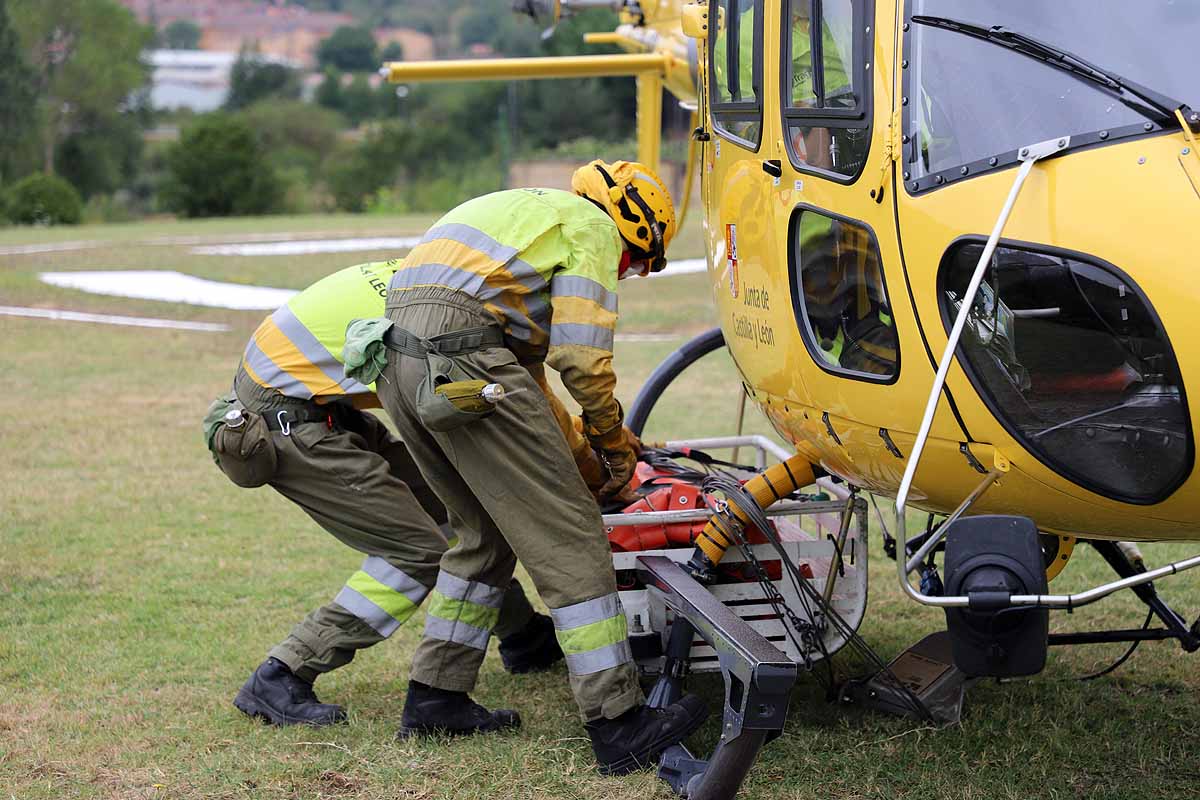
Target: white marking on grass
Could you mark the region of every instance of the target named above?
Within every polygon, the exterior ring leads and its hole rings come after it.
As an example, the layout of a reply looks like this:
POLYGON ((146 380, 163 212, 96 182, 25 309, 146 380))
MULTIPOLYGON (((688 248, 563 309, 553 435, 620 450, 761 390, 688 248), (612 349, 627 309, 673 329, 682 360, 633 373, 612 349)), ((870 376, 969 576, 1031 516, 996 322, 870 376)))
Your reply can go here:
POLYGON ((194 322, 165 319, 96 314, 53 309, 28 308, 22 307, 0 306, 0 315, 47 319, 62 321, 84 322, 126 326, 211 332, 222 332, 230 330, 229 326, 217 323, 194 322))
POLYGON ((96 294, 182 303, 239 310, 268 310, 278 308, 297 294, 295 290, 254 286, 212 281, 174 271, 80 271, 76 272, 46 272, 38 275, 43 282, 60 287, 76 289, 96 294))
POLYGON ((0 248, 0 255, 20 255, 83 250, 98 246, 100 242, 86 241, 73 241, 68 242, 41 244, 17 245, 0 248))
POLYGON ((681 339, 682 337, 676 334, 631 333, 629 334, 615 334, 614 340, 618 342, 643 343, 649 343, 668 342, 681 339))
POLYGON ((421 237, 377 237, 372 238, 329 239, 286 241, 263 243, 241 243, 195 247, 190 252, 200 255, 246 256, 274 256, 348 252, 378 250, 410 249, 420 242, 421 237))
MULTIPOLYGON (((56 286, 98 294, 239 310, 272 310, 286 303, 296 294, 296 290, 248 285, 208 280, 171 270, 101 270, 97 271, 45 272, 38 275, 43 282, 56 286)), ((706 268, 705 259, 687 259, 670 262, 667 269, 655 276, 667 276, 703 272, 706 268)))
POLYGON ((703 258, 688 259, 668 260, 666 267, 663 271, 656 273, 651 273, 650 277, 656 278, 669 277, 677 275, 699 273, 707 270, 707 261, 703 258))

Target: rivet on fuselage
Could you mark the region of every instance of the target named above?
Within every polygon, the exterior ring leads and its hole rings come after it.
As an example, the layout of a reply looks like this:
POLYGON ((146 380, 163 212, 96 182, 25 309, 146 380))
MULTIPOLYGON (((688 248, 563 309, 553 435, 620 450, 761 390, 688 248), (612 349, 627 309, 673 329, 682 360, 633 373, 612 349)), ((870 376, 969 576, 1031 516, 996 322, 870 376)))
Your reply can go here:
POLYGON ((1146 163, 1146 159, 1143 155, 1143 157, 1139 157, 1138 162, 1139 165, 1143 165, 1146 163))
POLYGON ((909 180, 911 176, 910 172, 906 171, 903 174, 903 179, 907 181, 908 180, 909 180))
POLYGON ((1143 126, 1144 130, 1148 132, 1152 130, 1154 126, 1152 122, 1146 122, 1143 126))
POLYGON ((935 182, 937 185, 941 185, 945 182, 945 178, 941 175, 937 175, 935 178, 935 182))
POLYGON ((1105 130, 1101 130, 1098 135, 1101 140, 1106 140, 1109 136, 1109 131, 1105 130))
POLYGON ((998 163, 998 158, 996 157, 991 157, 989 160, 989 165, 992 166, 996 166, 998 163))
POLYGON ((968 175, 969 173, 969 168, 966 166, 964 166, 960 168, 960 174, 964 176, 968 175))

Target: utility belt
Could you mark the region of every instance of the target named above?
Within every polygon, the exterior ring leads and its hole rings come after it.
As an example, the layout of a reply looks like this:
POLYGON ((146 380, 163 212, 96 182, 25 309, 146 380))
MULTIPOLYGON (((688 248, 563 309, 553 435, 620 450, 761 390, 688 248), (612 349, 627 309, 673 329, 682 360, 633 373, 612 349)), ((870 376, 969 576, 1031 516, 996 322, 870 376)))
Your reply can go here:
POLYGON ((488 416, 495 411, 495 405, 504 397, 504 387, 491 381, 474 378, 461 361, 461 357, 478 351, 504 346, 503 331, 498 325, 488 325, 448 332, 428 338, 420 337, 393 324, 383 336, 386 348, 425 361, 426 373, 417 386, 415 405, 417 416, 427 429, 440 432, 450 431, 488 416))
POLYGON ((427 339, 415 335, 393 324, 384 335, 384 343, 388 348, 416 358, 427 358, 430 352, 445 356, 463 355, 490 348, 504 346, 503 332, 499 326, 491 325, 447 332, 427 339))
POLYGON ((290 405, 285 407, 266 409, 259 412, 269 430, 283 433, 290 436, 291 427, 295 425, 314 422, 324 422, 330 430, 344 426, 346 412, 342 403, 334 402, 326 405, 312 403, 304 405, 290 405))
POLYGON ((204 420, 205 439, 216 463, 231 481, 240 487, 252 488, 264 485, 272 479, 277 470, 277 451, 270 432, 278 432, 290 437, 294 426, 306 423, 324 423, 330 429, 353 429, 355 409, 342 402, 334 402, 324 406, 309 402, 263 407, 253 410, 243 405, 234 392, 214 400, 204 420))

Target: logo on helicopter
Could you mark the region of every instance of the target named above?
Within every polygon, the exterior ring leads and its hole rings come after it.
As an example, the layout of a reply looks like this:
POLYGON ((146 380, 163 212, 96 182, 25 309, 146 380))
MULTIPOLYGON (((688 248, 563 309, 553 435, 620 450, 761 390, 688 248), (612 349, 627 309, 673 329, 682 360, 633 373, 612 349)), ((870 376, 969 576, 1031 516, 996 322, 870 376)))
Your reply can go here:
POLYGON ((739 284, 736 225, 729 222, 726 226, 726 251, 729 268, 728 272, 729 280, 729 289, 732 297, 736 299, 739 293, 739 284))

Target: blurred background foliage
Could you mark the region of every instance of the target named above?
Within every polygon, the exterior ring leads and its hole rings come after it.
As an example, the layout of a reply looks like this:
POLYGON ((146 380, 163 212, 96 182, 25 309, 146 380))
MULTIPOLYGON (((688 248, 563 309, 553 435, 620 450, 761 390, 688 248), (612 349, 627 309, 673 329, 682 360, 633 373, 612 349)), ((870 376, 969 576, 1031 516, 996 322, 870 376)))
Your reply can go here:
POLYGON ((432 35, 437 57, 526 56, 616 52, 615 48, 583 45, 583 31, 613 29, 617 20, 611 11, 593 10, 563 22, 549 39, 528 20, 515 16, 506 0, 290 0, 298 6, 353 14, 357 25, 337 29, 317 47, 317 75, 308 80, 298 69, 263 58, 251 47, 242 50, 232 71, 230 90, 222 111, 209 114, 151 109, 146 52, 154 47, 195 48, 201 39, 197 24, 175 21, 155 31, 115 0, 4 0, 0 2, 0 201, 21 179, 33 174, 54 175, 72 185, 84 204, 84 221, 124 220, 159 213, 193 215, 343 210, 437 212, 479 193, 503 188, 513 159, 627 157, 633 153, 635 90, 633 79, 425 84, 399 87, 372 81, 380 62, 404 57, 398 43, 379 48, 370 32, 377 26, 411 28, 432 35), (221 163, 252 163, 254 168, 210 177, 226 191, 248 198, 206 205, 188 200, 186 165, 209 155, 214 142, 242 150, 221 163))

